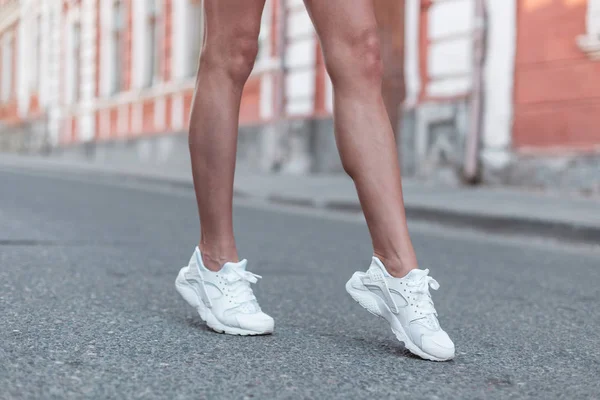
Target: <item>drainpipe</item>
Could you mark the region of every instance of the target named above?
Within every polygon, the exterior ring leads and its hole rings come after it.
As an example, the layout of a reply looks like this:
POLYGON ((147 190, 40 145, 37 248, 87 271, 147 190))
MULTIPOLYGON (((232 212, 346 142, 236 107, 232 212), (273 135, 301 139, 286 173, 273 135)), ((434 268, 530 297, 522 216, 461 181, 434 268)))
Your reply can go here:
POLYGON ((475 0, 475 29, 473 33, 474 55, 473 60, 474 66, 473 71, 473 87, 470 102, 470 108, 469 129, 466 140, 466 146, 463 175, 463 178, 466 183, 475 184, 479 182, 480 178, 480 161, 479 157, 482 132, 484 105, 484 70, 486 47, 487 21, 486 4, 486 0, 475 0))
POLYGON ((276 56, 278 60, 278 65, 274 75, 275 79, 274 106, 275 107, 273 120, 276 144, 275 145, 275 153, 274 158, 271 162, 271 172, 279 172, 285 161, 286 156, 281 144, 281 138, 288 132, 284 122, 285 118, 286 100, 285 80, 287 71, 286 69, 287 23, 288 17, 287 4, 287 0, 273 0, 277 2, 277 25, 276 56))
POLYGON ((279 59, 279 66, 277 75, 276 110, 276 118, 278 125, 282 126, 281 122, 285 117, 285 88, 286 66, 286 51, 287 39, 286 35, 287 31, 287 0, 279 0, 278 5, 278 22, 277 55, 279 59))

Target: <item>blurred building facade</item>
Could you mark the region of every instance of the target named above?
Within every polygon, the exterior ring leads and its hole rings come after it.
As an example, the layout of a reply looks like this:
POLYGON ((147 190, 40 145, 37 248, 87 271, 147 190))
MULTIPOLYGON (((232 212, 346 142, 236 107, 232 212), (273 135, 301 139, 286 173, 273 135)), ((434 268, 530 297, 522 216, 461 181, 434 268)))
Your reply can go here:
MULTIPOLYGON (((406 100, 404 105, 400 141, 404 173, 432 179, 459 179, 467 169, 485 181, 533 185, 564 185, 586 190, 598 190, 600 171, 600 0, 405 0, 405 60, 406 100)), ((0 0, 0 147, 106 159, 174 162, 187 152, 186 134, 203 31, 201 0, 0 0)), ((239 163, 250 170, 303 173, 341 171, 332 132, 333 89, 326 72, 317 37, 301 0, 267 0, 262 22, 259 57, 244 91, 240 116, 239 163)))

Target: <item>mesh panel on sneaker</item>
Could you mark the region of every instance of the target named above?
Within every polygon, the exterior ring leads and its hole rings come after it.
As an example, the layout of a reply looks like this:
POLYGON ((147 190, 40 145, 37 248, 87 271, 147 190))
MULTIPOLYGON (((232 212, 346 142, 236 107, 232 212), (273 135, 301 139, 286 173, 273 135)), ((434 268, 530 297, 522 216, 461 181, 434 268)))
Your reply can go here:
POLYGON ((261 311, 260 306, 259 307, 257 300, 252 300, 254 301, 249 301, 242 304, 237 308, 240 312, 247 314, 251 314, 256 313, 261 311))

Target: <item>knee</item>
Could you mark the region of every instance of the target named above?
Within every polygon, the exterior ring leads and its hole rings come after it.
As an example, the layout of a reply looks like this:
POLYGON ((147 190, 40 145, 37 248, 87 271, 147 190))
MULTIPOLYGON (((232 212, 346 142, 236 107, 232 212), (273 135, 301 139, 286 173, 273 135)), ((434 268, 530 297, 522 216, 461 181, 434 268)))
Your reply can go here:
POLYGON ((215 40, 208 40, 202 52, 200 63, 202 68, 214 68, 224 72, 235 82, 243 85, 248 78, 253 68, 258 51, 258 39, 255 34, 245 33, 238 33, 227 37, 215 40))
POLYGON ((342 79, 365 80, 372 82, 381 80, 383 71, 380 43, 378 34, 375 28, 369 28, 346 37, 327 47, 331 50, 326 50, 325 58, 327 63, 327 69, 333 81, 342 79))

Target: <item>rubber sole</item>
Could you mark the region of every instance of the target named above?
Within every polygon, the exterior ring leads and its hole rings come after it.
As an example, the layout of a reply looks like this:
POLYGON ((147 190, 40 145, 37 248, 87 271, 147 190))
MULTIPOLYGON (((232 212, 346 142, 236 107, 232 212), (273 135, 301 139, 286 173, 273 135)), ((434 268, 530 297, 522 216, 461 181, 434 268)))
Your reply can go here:
POLYGON ((369 312, 374 315, 385 319, 390 325, 392 331, 398 340, 404 344, 405 348, 415 355, 424 359, 432 361, 447 361, 453 358, 439 358, 427 353, 422 350, 409 338, 401 324, 389 308, 381 298, 370 291, 362 282, 360 278, 363 273, 357 271, 346 284, 346 290, 354 300, 369 312))
POLYGON ((175 284, 176 289, 186 302, 196 309, 201 319, 206 323, 209 328, 218 333, 222 333, 231 335, 246 336, 268 335, 273 333, 273 330, 259 331, 248 330, 236 327, 227 326, 218 320, 209 308, 207 308, 192 285, 190 285, 184 276, 184 270, 188 267, 183 267, 180 271, 176 279, 175 284))

